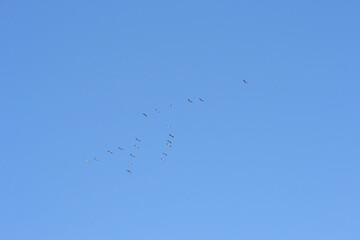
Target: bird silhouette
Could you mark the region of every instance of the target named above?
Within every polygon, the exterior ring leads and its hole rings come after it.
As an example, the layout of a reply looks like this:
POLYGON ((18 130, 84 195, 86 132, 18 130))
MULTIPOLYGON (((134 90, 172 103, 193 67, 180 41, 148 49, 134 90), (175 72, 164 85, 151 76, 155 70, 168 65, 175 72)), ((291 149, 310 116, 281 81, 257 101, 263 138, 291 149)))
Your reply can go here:
POLYGON ((135 157, 135 155, 131 154, 130 155, 131 157, 135 157))
POLYGON ((113 152, 109 150, 107 152, 111 154, 113 154, 113 152))
POLYGON ((136 141, 142 141, 140 139, 136 138, 135 137, 136 141))
POLYGON ((124 150, 124 148, 118 147, 119 150, 124 150))
POLYGON ((193 103, 193 101, 189 99, 188 98, 188 102, 193 103))
POLYGON ((245 80, 243 80, 244 83, 249 83, 245 80))
POLYGON ((147 117, 149 116, 145 113, 142 114, 146 117, 147 117))
POLYGON ((96 161, 100 160, 98 158, 94 157, 94 160, 96 161))
POLYGON ((158 113, 159 113, 161 112, 157 109, 154 110, 158 113))
POLYGON ((201 98, 198 99, 203 102, 205 101, 201 98))
POLYGON ((163 153, 163 155, 168 156, 166 153, 163 153))
POLYGON ((131 173, 131 171, 129 170, 125 170, 129 173, 131 173))
POLYGON ((168 135, 173 138, 175 137, 171 134, 168 135))

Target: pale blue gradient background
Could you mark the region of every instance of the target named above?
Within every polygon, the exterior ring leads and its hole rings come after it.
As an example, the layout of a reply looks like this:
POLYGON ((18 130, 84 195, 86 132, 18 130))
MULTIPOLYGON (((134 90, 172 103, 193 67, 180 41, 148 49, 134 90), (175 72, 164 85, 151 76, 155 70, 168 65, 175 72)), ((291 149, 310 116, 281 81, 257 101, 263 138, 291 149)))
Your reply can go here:
POLYGON ((360 3, 356 1, 84 1, 19 1, 1 0, 0 5, 0 164, 0 239, 62 240, 67 239, 143 239, 171 240, 195 239, 310 240, 360 239, 360 176, 359 49, 360 3), (126 173, 128 154, 119 152, 115 147, 132 145, 135 137, 143 138, 131 175, 126 173), (166 138, 166 123, 172 124, 176 141, 165 164, 160 161, 166 138), (83 160, 97 155, 102 160, 86 165, 83 160), (202 97, 207 101, 188 104, 185 99, 202 97), (105 153, 109 148, 114 151, 113 157, 105 153), (145 120, 141 112, 153 115, 145 120), (154 111, 155 106, 162 111, 158 116, 154 111), (170 113, 169 104, 177 105, 170 113), (247 79, 250 84, 244 85, 241 79, 247 79))

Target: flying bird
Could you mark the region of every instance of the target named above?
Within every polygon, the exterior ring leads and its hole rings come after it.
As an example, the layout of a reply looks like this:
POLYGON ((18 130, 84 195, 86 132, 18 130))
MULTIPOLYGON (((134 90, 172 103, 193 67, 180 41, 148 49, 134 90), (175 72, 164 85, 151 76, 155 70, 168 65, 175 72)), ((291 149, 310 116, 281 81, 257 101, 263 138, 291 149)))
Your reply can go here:
POLYGON ((166 153, 163 153, 163 155, 168 156, 166 153))
POLYGON ((129 170, 125 170, 129 173, 131 173, 131 171, 129 170))
POLYGON ((245 80, 243 80, 244 83, 249 83, 245 80))
POLYGON ((146 117, 149 116, 145 113, 142 114, 146 117))
POLYGON ((168 148, 169 147, 171 147, 173 146, 169 143, 167 143, 168 148))
POLYGON ((158 113, 159 113, 161 112, 157 109, 154 110, 158 113))
POLYGON ((165 159, 163 158, 160 159, 163 161, 165 161, 165 159))
POLYGON ((84 160, 88 163, 91 162, 89 159, 84 160))
POLYGON ((139 148, 139 145, 138 147, 135 143, 134 146, 135 148, 139 148))
POLYGON ((123 148, 119 147, 118 146, 119 150, 125 150, 123 148))
POLYGON ((98 158, 94 157, 94 160, 96 161, 100 160, 98 158))
POLYGON ((135 155, 131 154, 130 155, 131 157, 135 157, 135 155))
POLYGON ((113 154, 113 152, 109 150, 107 152, 111 154, 113 154))
POLYGON ((142 141, 140 139, 136 138, 135 137, 136 141, 142 141))
POLYGON ((166 125, 166 128, 170 129, 170 126, 168 125, 166 125))
POLYGON ((169 105, 172 107, 170 108, 175 108, 175 106, 173 105, 169 105))
POLYGON ((193 103, 193 101, 189 99, 187 100, 191 103, 193 103))
POLYGON ((173 138, 175 137, 171 134, 168 135, 173 138))
POLYGON ((204 102, 204 99, 200 98, 198 99, 203 102, 204 102))
POLYGON ((171 144, 172 142, 170 140, 166 140, 171 144))

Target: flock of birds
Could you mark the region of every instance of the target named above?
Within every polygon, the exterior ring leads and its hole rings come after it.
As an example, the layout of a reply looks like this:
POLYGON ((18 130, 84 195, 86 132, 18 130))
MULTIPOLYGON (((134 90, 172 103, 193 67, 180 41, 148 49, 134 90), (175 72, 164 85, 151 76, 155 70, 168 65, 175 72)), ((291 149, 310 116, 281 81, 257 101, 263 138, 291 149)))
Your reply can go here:
MULTIPOLYGON (((175 137, 170 131, 168 134, 168 136, 169 136, 166 143, 167 147, 172 147, 173 141, 175 137)), ((135 136, 135 141, 136 141, 133 145, 134 149, 137 149, 141 147, 138 145, 142 140, 136 137, 135 136)), ((129 154, 130 158, 127 163, 130 167, 133 164, 132 159, 134 159, 136 156, 132 153, 129 154)), ((167 159, 164 159, 168 156, 166 152, 163 152, 162 155, 164 156, 160 157, 160 160, 164 162, 167 159)), ((125 148, 122 147, 118 147, 118 150, 121 151, 125 151, 125 148)), ((87 158, 85 161, 86 163, 90 163, 92 161, 91 160, 87 158)), ((99 161, 100 159, 96 157, 93 157, 94 162, 95 161, 99 161)), ((160 110, 156 108, 155 107, 155 112, 160 114, 160 110)), ((148 116, 148 114, 146 113, 142 113, 143 116, 147 118, 148 116)), ((129 173, 133 173, 132 172, 129 167, 128 169, 125 170, 129 173)), ((188 103, 193 103, 193 100, 189 99, 187 99, 188 103)), ((109 154, 113 154, 113 151, 109 150, 106 152, 109 154)), ((201 102, 204 102, 204 99, 202 98, 197 99, 201 102)), ((170 105, 170 108, 173 109, 176 107, 174 105, 170 105)), ((166 125, 166 128, 168 129, 172 128, 168 125, 166 125)), ((246 84, 249 83, 245 80, 242 81, 246 84)))

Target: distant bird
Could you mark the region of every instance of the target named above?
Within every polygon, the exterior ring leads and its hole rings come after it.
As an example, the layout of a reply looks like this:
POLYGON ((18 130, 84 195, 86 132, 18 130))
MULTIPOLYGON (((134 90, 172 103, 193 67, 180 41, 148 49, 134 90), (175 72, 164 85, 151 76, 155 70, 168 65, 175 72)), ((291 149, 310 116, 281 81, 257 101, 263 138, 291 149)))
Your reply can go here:
POLYGON ((98 158, 94 157, 94 160, 96 161, 100 160, 98 158))
POLYGON ((131 173, 131 171, 129 170, 125 170, 129 173, 131 173))
POLYGON ((130 161, 127 162, 129 163, 127 164, 132 165, 132 162, 130 161))
POLYGON ((189 99, 187 100, 191 103, 193 103, 193 101, 189 99))
POLYGON ((244 83, 249 83, 245 80, 243 80, 244 83))
POLYGON ((109 150, 107 152, 111 154, 113 154, 113 152, 109 150))
POLYGON ((158 113, 159 113, 161 112, 157 109, 154 110, 158 113))
POLYGON ((171 144, 172 142, 169 140, 166 141, 171 144))
POLYGON ((170 126, 168 125, 166 125, 166 128, 170 129, 170 126))
POLYGON ((139 145, 138 147, 135 143, 134 146, 135 148, 139 148, 139 145))
POLYGON ((163 161, 165 161, 165 159, 163 158, 160 159, 163 161))
POLYGON ((163 155, 168 156, 166 153, 163 153, 163 155))
POLYGON ((119 150, 125 150, 123 148, 119 147, 118 146, 119 150))
POLYGON ((91 162, 89 159, 84 160, 88 163, 91 162))
POLYGON ((200 98, 198 99, 203 102, 204 102, 204 99, 200 98))
POLYGON ((149 116, 145 113, 142 114, 146 117, 147 117, 149 116))
POLYGON ((135 137, 136 141, 142 141, 140 139, 136 138, 135 137))
POLYGON ((175 106, 173 105, 169 105, 172 107, 170 108, 175 108, 175 106))
POLYGON ((173 138, 175 137, 171 134, 168 135, 173 138))
POLYGON ((135 155, 131 154, 130 155, 131 157, 135 157, 135 155))
POLYGON ((171 147, 173 146, 169 143, 167 143, 168 148, 169 147, 171 147))

